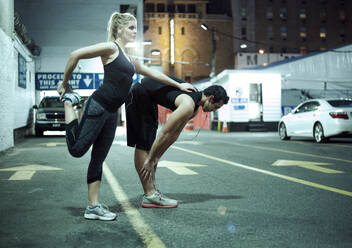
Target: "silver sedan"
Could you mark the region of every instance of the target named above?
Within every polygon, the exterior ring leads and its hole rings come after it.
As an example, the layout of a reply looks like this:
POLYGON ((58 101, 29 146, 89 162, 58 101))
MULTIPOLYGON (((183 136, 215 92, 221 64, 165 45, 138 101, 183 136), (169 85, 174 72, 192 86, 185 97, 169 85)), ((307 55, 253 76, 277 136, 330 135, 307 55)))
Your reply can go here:
POLYGON ((329 137, 348 137, 352 136, 352 99, 311 99, 300 104, 290 113, 282 117, 278 125, 278 130, 281 140, 286 140, 293 136, 302 137, 313 137, 317 143, 326 141, 329 137))

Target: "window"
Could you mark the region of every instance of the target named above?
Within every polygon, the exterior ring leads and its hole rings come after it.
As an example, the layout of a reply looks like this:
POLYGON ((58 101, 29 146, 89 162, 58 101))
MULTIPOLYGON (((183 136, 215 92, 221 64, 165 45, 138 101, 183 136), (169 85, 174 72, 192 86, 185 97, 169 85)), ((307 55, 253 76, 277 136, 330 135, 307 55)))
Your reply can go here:
POLYGON ((196 13, 196 8, 195 4, 189 4, 187 5, 188 13, 196 13))
POLYGON ((300 30, 300 34, 299 34, 301 38, 306 38, 307 36, 307 31, 306 27, 301 27, 300 30))
POLYGON ((281 8, 280 11, 280 17, 282 20, 286 20, 287 16, 287 9, 285 8, 281 8))
POLYGON ((305 46, 301 46, 300 49, 300 54, 306 54, 307 52, 307 48, 305 46))
POLYGON ((321 27, 320 30, 320 38, 325 39, 327 35, 326 28, 325 27, 321 27))
POLYGON ((162 33, 162 27, 158 27, 158 34, 161 35, 162 33))
POLYGON ((287 48, 286 47, 282 47, 281 49, 281 53, 287 53, 287 48))
POLYGON ((273 30, 272 26, 269 26, 267 30, 267 35, 268 39, 273 40, 273 35, 274 37, 273 30))
POLYGON ((300 9, 299 13, 299 17, 301 20, 305 20, 307 17, 306 13, 306 9, 300 9))
POLYGON ((321 9, 320 12, 320 17, 322 21, 326 21, 327 17, 326 10, 325 9, 321 9))
POLYGON ((185 5, 183 4, 178 4, 176 5, 177 9, 177 12, 180 13, 185 13, 186 11, 185 5))
POLYGON ((267 11, 266 15, 267 19, 272 20, 273 16, 273 11, 272 7, 268 7, 267 10, 267 11))
POLYGON ((287 37, 287 28, 284 26, 283 25, 280 29, 281 37, 284 39, 288 38, 287 37))
POLYGON ((308 102, 306 103, 301 106, 293 113, 297 114, 295 113, 301 113, 315 111, 319 108, 320 104, 317 102, 308 102))
POLYGON ((165 12, 165 5, 163 4, 157 4, 157 12, 165 12))
POLYGON ((343 22, 347 19, 346 18, 345 10, 341 9, 339 12, 339 19, 342 23, 343 22))
POLYGON ((246 20, 247 13, 246 8, 242 7, 241 10, 241 16, 242 20, 246 20))
POLYGON ((175 5, 173 4, 168 4, 167 7, 167 11, 170 13, 174 13, 175 11, 175 5))
POLYGON ((242 27, 241 30, 241 34, 242 36, 246 36, 246 27, 242 27))
POLYGON ((185 28, 183 26, 181 29, 181 34, 184 35, 185 33, 185 28))
POLYGON ((345 38, 345 31, 346 30, 342 29, 340 31, 340 36, 341 38, 345 38))
POLYGON ((145 9, 146 12, 155 12, 155 5, 152 3, 147 3, 145 9))

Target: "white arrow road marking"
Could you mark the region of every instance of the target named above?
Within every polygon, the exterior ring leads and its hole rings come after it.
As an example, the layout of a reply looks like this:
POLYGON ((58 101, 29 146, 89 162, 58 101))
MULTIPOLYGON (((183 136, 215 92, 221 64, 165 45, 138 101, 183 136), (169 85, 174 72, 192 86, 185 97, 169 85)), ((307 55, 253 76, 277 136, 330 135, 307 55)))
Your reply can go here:
POLYGON ((179 162, 167 161, 161 161, 158 163, 158 167, 166 167, 172 171, 179 175, 194 175, 198 174, 198 173, 187 168, 185 167, 206 167, 206 165, 196 164, 179 162))
POLYGON ((35 164, 31 165, 21 166, 3 169, 0 169, 0 171, 15 171, 15 173, 7 180, 30 180, 37 170, 38 171, 42 171, 59 170, 63 170, 60 168, 52 167, 35 164))
POLYGON ((193 141, 177 141, 174 143, 181 144, 188 144, 197 145, 201 145, 202 143, 203 142, 193 141))
POLYGON ((83 79, 83 80, 87 88, 88 88, 92 80, 87 74, 85 79, 83 79))
POLYGON ((312 170, 317 171, 324 173, 334 174, 339 173, 345 173, 342 171, 340 171, 322 167, 318 165, 331 165, 331 163, 325 163, 317 162, 305 161, 285 160, 278 160, 271 165, 276 166, 296 166, 312 170))

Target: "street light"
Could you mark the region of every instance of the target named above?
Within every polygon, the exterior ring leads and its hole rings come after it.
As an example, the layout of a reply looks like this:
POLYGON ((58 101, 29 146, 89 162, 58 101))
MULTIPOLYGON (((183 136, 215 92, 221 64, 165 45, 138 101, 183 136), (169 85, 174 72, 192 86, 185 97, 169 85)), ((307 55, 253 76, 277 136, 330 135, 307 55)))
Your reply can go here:
POLYGON ((240 48, 244 49, 247 48, 247 45, 243 43, 243 44, 240 45, 240 48))
POLYGON ((211 28, 210 30, 207 25, 203 24, 201 24, 201 28, 205 30, 210 31, 212 34, 212 50, 211 67, 211 71, 209 75, 209 77, 214 77, 215 75, 216 57, 216 41, 215 37, 216 33, 215 29, 211 28))

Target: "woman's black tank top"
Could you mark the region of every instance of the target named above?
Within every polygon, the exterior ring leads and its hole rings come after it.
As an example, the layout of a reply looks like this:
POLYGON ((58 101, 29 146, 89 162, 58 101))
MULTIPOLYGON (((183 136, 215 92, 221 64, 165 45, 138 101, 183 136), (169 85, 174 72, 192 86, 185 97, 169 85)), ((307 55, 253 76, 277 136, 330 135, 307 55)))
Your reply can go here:
POLYGON ((113 61, 108 64, 104 65, 104 78, 103 82, 100 86, 92 95, 93 99, 100 103, 104 108, 110 112, 116 112, 119 107, 125 102, 133 80, 132 78, 135 72, 134 66, 125 56, 123 52, 116 42, 119 51, 119 55, 113 61))

